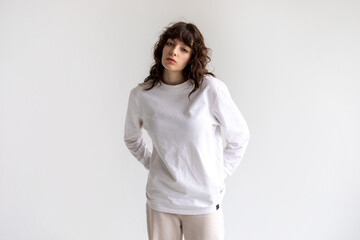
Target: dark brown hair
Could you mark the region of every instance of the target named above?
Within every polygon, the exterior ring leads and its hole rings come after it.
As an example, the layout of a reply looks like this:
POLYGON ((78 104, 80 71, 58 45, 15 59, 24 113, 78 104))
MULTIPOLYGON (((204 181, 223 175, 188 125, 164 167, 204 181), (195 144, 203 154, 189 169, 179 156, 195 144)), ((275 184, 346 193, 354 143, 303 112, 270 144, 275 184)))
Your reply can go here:
POLYGON ((195 86, 188 96, 188 99, 192 93, 199 89, 203 81, 206 74, 213 75, 211 76, 215 77, 215 75, 207 70, 206 66, 211 60, 209 56, 211 49, 206 47, 204 42, 204 38, 199 30, 194 24, 190 23, 181 22, 177 22, 172 25, 167 27, 166 27, 162 34, 160 35, 159 40, 155 43, 153 56, 155 61, 154 65, 149 69, 149 74, 141 85, 149 84, 151 86, 144 90, 149 90, 159 83, 160 85, 163 78, 163 74, 164 68, 161 61, 163 48, 166 43, 168 39, 179 39, 192 49, 191 57, 188 64, 183 70, 183 75, 186 80, 192 79, 195 86))

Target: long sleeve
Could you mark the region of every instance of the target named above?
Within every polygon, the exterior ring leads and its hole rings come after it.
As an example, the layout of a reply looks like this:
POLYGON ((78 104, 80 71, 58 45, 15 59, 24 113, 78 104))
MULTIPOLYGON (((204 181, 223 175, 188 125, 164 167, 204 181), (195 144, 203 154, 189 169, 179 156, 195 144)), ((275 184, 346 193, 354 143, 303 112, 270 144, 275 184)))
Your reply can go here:
POLYGON ((125 122, 124 133, 124 140, 127 147, 131 153, 137 160, 143 164, 146 169, 150 169, 150 159, 152 154, 143 138, 142 131, 143 122, 140 116, 139 108, 138 104, 136 100, 135 92, 135 88, 131 90, 128 101, 128 105, 125 122))
POLYGON ((226 140, 226 145, 223 151, 224 167, 224 178, 233 174, 236 169, 240 163, 243 157, 249 141, 250 136, 248 127, 246 122, 232 98, 226 85, 222 82, 220 82, 214 102, 213 109, 213 113, 220 125, 224 127, 226 140))

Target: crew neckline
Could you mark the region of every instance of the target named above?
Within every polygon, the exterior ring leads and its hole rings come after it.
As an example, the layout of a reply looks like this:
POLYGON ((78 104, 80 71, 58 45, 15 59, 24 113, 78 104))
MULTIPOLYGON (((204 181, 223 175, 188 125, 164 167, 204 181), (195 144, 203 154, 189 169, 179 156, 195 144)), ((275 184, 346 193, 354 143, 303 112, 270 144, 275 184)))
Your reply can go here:
POLYGON ((187 80, 182 83, 174 85, 170 85, 165 83, 162 81, 161 80, 160 87, 168 89, 173 89, 186 88, 192 85, 192 81, 189 79, 187 80))

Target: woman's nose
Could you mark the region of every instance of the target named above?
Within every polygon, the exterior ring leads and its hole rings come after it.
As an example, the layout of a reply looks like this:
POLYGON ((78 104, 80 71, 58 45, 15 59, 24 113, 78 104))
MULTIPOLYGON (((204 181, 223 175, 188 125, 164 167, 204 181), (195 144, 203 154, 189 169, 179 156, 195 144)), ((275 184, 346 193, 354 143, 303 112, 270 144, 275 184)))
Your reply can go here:
POLYGON ((174 47, 171 52, 171 54, 176 55, 177 55, 177 50, 178 52, 177 47, 174 47))

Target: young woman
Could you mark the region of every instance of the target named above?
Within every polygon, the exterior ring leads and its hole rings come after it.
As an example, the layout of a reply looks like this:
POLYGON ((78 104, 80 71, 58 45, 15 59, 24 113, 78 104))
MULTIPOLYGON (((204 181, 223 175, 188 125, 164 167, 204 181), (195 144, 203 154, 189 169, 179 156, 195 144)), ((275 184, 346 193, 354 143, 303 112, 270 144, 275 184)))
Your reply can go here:
POLYGON ((210 49, 205 46, 203 37, 198 28, 192 23, 178 22, 166 28, 155 45, 154 56, 155 63, 150 70, 150 74, 143 82, 132 89, 129 96, 127 113, 126 114, 124 140, 128 149, 145 168, 149 170, 148 180, 146 188, 146 210, 148 235, 150 240, 181 240, 184 234, 186 240, 223 240, 225 235, 223 213, 221 204, 225 193, 225 178, 233 173, 242 159, 249 140, 249 132, 248 127, 242 115, 231 97, 227 86, 205 68, 210 59, 209 54, 210 49), (152 152, 142 138, 142 128, 146 130, 151 138, 153 145, 152 152), (221 126, 225 129, 226 147, 223 148, 222 141, 221 126))

